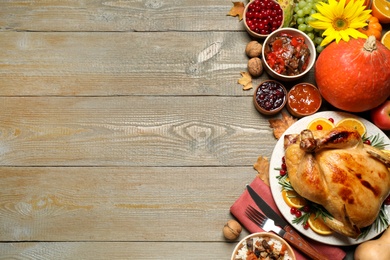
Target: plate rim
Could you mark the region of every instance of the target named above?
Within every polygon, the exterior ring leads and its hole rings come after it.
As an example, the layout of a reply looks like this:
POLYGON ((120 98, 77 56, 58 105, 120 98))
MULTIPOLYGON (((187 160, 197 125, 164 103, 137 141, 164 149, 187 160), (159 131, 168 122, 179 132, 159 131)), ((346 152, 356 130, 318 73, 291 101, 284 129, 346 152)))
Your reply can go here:
MULTIPOLYGON (((288 128, 278 140, 271 154, 269 172, 271 193, 276 205, 283 216, 291 226, 295 228, 301 234, 311 239, 325 244, 339 246, 346 246, 355 245, 370 240, 383 232, 376 232, 375 229, 371 229, 367 236, 361 239, 353 239, 336 233, 326 236, 318 234, 311 230, 312 229, 305 230, 301 224, 293 224, 292 221, 293 217, 290 212, 290 209, 281 197, 281 188, 276 178, 280 171, 275 170, 275 167, 280 167, 281 162, 280 149, 282 149, 282 153, 284 154, 283 144, 284 134, 297 133, 299 129, 303 130, 305 123, 306 125, 313 119, 321 117, 326 118, 333 118, 338 121, 348 117, 359 119, 364 123, 368 131, 373 129, 382 136, 384 136, 387 144, 385 147, 388 149, 390 148, 390 140, 385 133, 369 121, 356 115, 345 112, 335 111, 323 111, 300 119, 288 128), (274 161, 278 159, 278 162, 274 161)), ((388 207, 386 207, 386 213, 390 220, 390 217, 388 207)))

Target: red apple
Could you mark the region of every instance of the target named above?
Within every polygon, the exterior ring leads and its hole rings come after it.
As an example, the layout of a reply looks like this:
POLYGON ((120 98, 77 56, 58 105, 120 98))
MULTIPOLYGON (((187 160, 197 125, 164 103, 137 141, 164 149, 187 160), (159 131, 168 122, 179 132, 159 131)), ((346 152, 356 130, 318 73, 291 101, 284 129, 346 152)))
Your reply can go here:
POLYGON ((379 128, 383 130, 390 130, 390 100, 386 100, 386 101, 377 107, 371 110, 371 119, 374 124, 379 128))

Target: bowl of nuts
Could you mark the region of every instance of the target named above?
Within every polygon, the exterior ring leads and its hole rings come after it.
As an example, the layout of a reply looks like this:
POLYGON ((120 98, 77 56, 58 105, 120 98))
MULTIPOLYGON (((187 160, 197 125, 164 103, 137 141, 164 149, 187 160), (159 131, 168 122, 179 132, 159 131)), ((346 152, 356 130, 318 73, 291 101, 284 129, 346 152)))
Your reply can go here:
POLYGON ((263 64, 264 70, 272 77, 277 80, 284 81, 293 81, 302 78, 310 71, 314 64, 316 59, 316 50, 313 42, 305 33, 293 28, 281 28, 271 33, 264 41, 262 50, 263 64))
POLYGON ((280 4, 273 0, 254 0, 247 4, 244 10, 243 17, 244 25, 246 29, 250 35, 256 38, 265 38, 272 32, 282 27, 284 22, 284 14, 280 4))
POLYGON ((240 241, 236 246, 231 256, 231 260, 261 259, 277 259, 294 260, 296 259, 295 254, 293 250, 289 244, 282 238, 272 233, 266 232, 258 232, 247 236, 240 241))
POLYGON ((253 95, 253 100, 255 108, 261 113, 265 115, 273 115, 281 111, 285 105, 287 101, 287 91, 285 87, 279 82, 274 80, 267 80, 260 83, 256 89, 253 95))

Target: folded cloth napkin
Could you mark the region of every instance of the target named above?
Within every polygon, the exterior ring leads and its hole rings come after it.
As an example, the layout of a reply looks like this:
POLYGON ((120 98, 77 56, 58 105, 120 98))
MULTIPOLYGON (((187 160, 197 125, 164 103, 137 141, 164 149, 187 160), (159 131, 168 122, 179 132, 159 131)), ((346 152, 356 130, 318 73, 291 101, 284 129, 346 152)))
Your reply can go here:
MULTIPOLYGON (((253 233, 258 232, 262 232, 263 230, 247 218, 245 214, 245 210, 249 205, 254 206, 256 209, 257 207, 255 203, 250 196, 247 190, 245 190, 235 203, 231 206, 230 211, 237 219, 249 232, 253 233)), ((328 245, 317 242, 308 238, 304 238, 321 253, 329 259, 334 260, 340 260, 344 258, 346 254, 342 249, 335 246, 328 245)), ((266 185, 260 178, 256 177, 250 185, 280 216, 282 216, 275 203, 269 186, 266 185)), ((297 260, 310 259, 304 255, 304 254, 294 249, 297 260)))

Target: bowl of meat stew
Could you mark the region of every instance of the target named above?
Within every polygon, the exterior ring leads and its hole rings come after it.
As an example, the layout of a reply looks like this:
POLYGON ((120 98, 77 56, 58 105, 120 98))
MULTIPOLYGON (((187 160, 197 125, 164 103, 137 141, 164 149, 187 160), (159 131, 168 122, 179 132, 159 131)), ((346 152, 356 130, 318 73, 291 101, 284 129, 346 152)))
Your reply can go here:
POLYGON ((272 77, 278 80, 285 81, 292 81, 303 78, 312 68, 316 59, 316 50, 313 42, 305 33, 293 28, 282 28, 273 32, 265 39, 262 51, 263 63, 265 71, 272 77))

